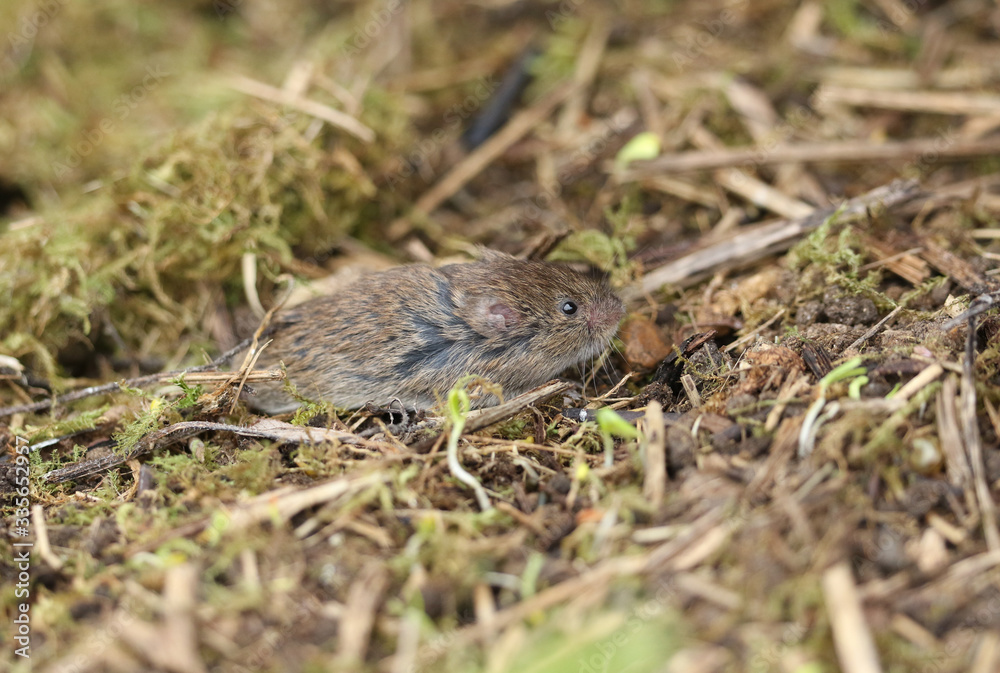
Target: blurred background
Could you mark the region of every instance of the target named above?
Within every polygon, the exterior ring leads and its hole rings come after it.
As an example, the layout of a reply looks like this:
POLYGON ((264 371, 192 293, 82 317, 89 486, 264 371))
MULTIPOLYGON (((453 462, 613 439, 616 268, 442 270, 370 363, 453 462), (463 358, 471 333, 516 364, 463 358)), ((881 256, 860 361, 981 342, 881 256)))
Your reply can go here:
POLYGON ((771 165, 765 159, 776 146, 806 142, 882 142, 913 138, 946 146, 983 136, 996 126, 996 103, 976 101, 976 119, 920 96, 928 91, 992 92, 1000 75, 999 10, 994 2, 804 1, 650 2, 340 2, 221 0, 165 3, 106 0, 86 3, 12 0, 0 6, 0 266, 0 348, 51 379, 174 366, 201 349, 231 344, 254 320, 240 311, 250 297, 268 307, 278 275, 318 280, 353 258, 374 266, 454 255, 476 243, 598 265, 621 284, 676 252, 676 246, 724 223, 723 229, 775 215, 794 215, 906 175, 943 183, 991 171, 997 159, 977 157, 956 167, 934 153, 891 160, 771 165), (654 135, 653 152, 756 146, 761 154, 739 168, 752 182, 710 170, 616 179, 613 161, 628 140, 643 131, 654 135), (478 169, 462 161, 496 124, 523 111, 523 129, 478 169), (878 93, 915 92, 908 104, 878 102, 878 93), (432 192, 457 165, 459 182, 432 192), (252 253, 252 276, 240 265, 252 253), (760 199, 758 184, 774 189, 760 199))

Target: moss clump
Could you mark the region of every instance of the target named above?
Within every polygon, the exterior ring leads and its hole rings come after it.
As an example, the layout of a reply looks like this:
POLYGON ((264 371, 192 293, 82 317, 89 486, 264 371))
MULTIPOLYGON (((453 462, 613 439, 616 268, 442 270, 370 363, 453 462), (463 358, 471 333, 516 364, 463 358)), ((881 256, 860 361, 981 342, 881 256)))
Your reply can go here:
POLYGON ((0 276, 0 322, 8 327, 0 341, 0 352, 28 360, 28 364, 49 378, 58 374, 57 353, 74 345, 101 350, 103 334, 117 334, 129 349, 161 352, 167 344, 212 346, 206 316, 228 297, 242 297, 240 262, 246 252, 256 253, 265 301, 271 289, 268 279, 303 268, 292 259, 323 257, 341 237, 358 230, 375 198, 375 187, 351 149, 358 150, 334 128, 309 137, 310 118, 262 105, 239 105, 180 132, 136 161, 127 177, 101 187, 84 207, 52 212, 4 235, 5 244, 0 251, 0 266, 11 271, 0 276))

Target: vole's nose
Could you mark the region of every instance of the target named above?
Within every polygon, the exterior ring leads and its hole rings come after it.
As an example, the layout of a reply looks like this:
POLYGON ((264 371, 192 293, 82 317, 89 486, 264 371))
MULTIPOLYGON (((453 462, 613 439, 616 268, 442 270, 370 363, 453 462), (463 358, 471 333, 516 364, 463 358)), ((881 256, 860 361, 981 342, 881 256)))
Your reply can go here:
POLYGON ((616 327, 625 315, 625 308, 623 303, 618 297, 614 296, 599 300, 592 305, 589 312, 587 320, 588 326, 592 331, 603 330, 616 327))

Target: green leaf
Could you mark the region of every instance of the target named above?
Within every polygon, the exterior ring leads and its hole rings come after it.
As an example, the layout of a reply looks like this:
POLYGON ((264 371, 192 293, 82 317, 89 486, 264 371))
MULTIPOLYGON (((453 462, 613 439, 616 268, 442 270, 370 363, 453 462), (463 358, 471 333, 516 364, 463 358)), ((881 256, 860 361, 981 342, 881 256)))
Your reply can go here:
POLYGON ((869 378, 862 374, 850 382, 848 394, 850 398, 856 400, 861 400, 860 389, 869 382, 869 378))
POLYGON ((619 437, 630 439, 634 439, 638 437, 638 433, 635 427, 624 419, 613 410, 609 408, 602 408, 597 411, 596 418, 599 427, 602 433, 619 437))
POLYGON ((638 134, 629 140, 619 151, 615 159, 615 166, 621 169, 626 168, 631 161, 653 159, 660 155, 661 143, 658 134, 646 131, 638 134))
POLYGON ((835 368, 826 375, 820 382, 823 392, 836 382, 861 376, 867 373, 867 369, 861 366, 862 358, 857 356, 848 360, 835 368))

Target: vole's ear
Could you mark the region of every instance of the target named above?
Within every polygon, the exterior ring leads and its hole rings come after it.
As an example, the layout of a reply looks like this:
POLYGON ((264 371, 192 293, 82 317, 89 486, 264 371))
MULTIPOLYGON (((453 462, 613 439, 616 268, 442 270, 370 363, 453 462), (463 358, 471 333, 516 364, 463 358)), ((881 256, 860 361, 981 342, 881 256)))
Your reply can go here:
POLYGON ((515 326, 521 320, 521 316, 515 310, 505 303, 498 301, 489 302, 485 309, 486 319, 488 324, 499 331, 505 331, 515 326))
POLYGON ((491 296, 478 296, 476 297, 469 297, 462 311, 469 325, 477 332, 487 337, 491 337, 507 331, 515 327, 523 318, 517 310, 499 298, 491 296))

